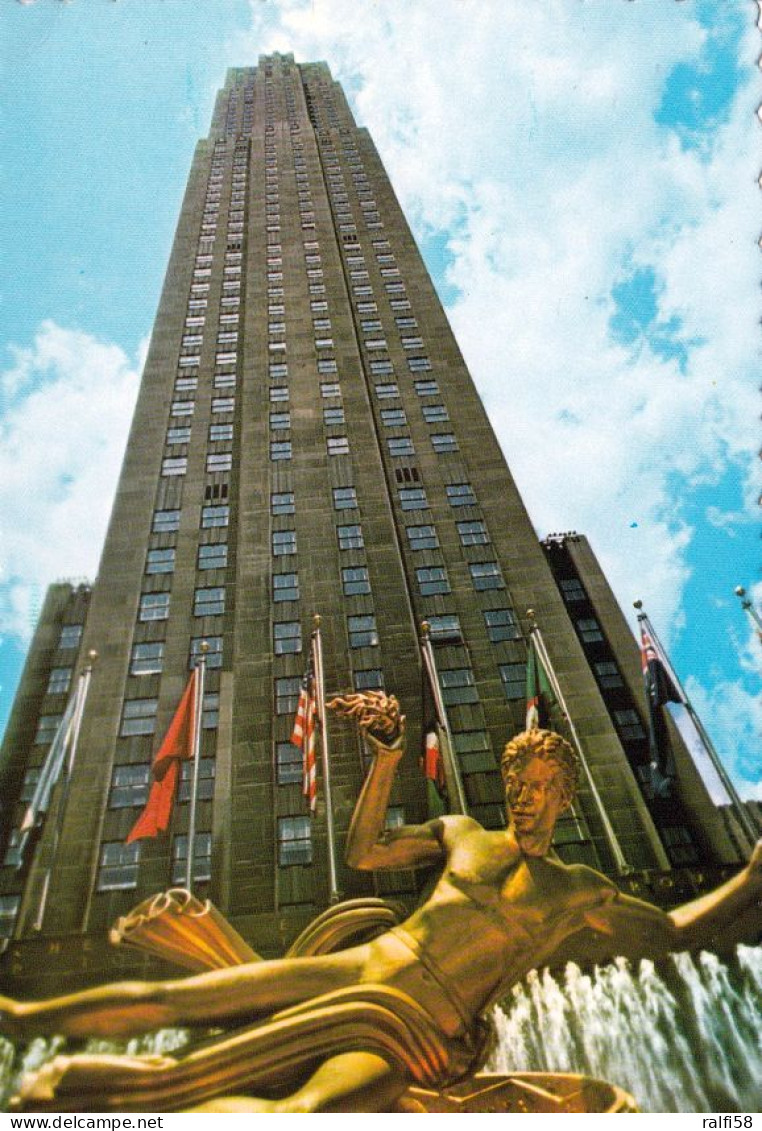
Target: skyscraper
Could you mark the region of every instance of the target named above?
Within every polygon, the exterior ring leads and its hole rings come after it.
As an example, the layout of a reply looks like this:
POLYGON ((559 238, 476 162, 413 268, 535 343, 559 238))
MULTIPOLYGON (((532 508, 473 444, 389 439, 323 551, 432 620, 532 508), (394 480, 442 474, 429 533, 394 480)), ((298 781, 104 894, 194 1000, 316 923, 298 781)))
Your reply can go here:
MULTIPOLYGON (((182 880, 188 849, 186 777, 167 837, 125 843, 148 791, 151 760, 205 641, 208 645, 194 880, 262 954, 277 953, 329 899, 324 788, 312 817, 301 794, 301 756, 289 740, 315 614, 320 614, 328 691, 383 688, 399 696, 408 719, 408 747, 388 819, 414 823, 428 816, 418 745, 432 721, 419 641, 421 621, 429 623, 457 776, 468 811, 488 827, 503 824, 499 753, 508 736, 524 727, 527 609, 534 609, 583 747, 588 770, 576 807, 559 825, 557 849, 565 859, 583 861, 613 873, 730 863, 736 854, 689 759, 681 769, 679 814, 653 809, 625 741, 643 703, 618 720, 603 693, 607 684, 584 648, 597 620, 570 616, 568 577, 540 545, 372 140, 354 121, 344 94, 324 64, 298 65, 286 54, 231 72, 217 100, 210 136, 198 144, 189 178, 97 580, 90 592, 57 587, 47 602, 5 742, 2 763, 7 851, 0 884, 6 975, 35 993, 149 967, 147 959, 107 948, 107 927, 142 898, 182 880), (48 826, 19 870, 19 823, 79 667, 90 650, 98 651, 65 806, 57 803, 55 844, 48 826)), ((340 848, 366 768, 363 746, 349 723, 331 726, 333 816, 340 848)), ((425 879, 407 872, 374 877, 351 872, 339 864, 339 887, 346 897, 367 891, 412 900, 425 879)))

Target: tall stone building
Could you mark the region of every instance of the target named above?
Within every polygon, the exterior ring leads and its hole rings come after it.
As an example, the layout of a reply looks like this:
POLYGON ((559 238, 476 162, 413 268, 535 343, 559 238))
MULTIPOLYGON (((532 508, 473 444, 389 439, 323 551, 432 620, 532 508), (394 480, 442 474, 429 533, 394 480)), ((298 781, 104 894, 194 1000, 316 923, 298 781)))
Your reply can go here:
MULTIPOLYGON (((182 880, 187 849, 188 783, 183 781, 168 836, 124 843, 147 796, 151 759, 172 717, 203 640, 209 642, 195 855, 195 890, 210 897, 261 953, 275 954, 329 901, 324 789, 312 818, 302 798, 299 754, 288 742, 315 613, 321 616, 327 690, 383 688, 398 694, 408 718, 408 743, 389 819, 414 823, 428 817, 418 744, 428 722, 419 640, 421 621, 428 622, 467 810, 490 828, 504 823, 498 758, 505 740, 524 726, 527 609, 534 609, 590 768, 574 810, 558 825, 559 854, 619 874, 689 874, 689 865, 729 865, 737 856, 689 759, 680 764, 682 805, 673 813, 653 808, 629 742, 644 715, 641 700, 613 708, 606 695, 619 668, 629 686, 635 646, 618 621, 606 670, 587 650, 597 613, 577 617, 570 601, 573 571, 538 540, 368 130, 356 127, 345 97, 325 64, 297 65, 285 54, 231 72, 216 104, 210 136, 199 143, 190 173, 97 580, 90 592, 54 587, 43 612, 0 761, 6 853, 0 876, 4 979, 25 991, 41 993, 118 974, 161 971, 147 959, 107 947, 107 927, 141 899, 182 880), (57 801, 38 842, 18 869, 18 826, 79 667, 92 649, 98 651, 65 809, 57 801)), ((366 768, 365 753, 353 725, 338 721, 330 727, 333 812, 340 849, 366 768)), ((427 877, 404 872, 370 878, 339 863, 339 885, 345 897, 370 892, 412 901, 427 877)))

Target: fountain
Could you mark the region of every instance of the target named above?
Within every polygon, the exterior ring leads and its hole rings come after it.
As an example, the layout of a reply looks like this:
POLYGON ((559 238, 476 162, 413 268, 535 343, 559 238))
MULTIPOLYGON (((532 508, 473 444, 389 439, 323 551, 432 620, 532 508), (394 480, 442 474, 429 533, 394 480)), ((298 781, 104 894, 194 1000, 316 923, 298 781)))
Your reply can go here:
POLYGON ((495 1012, 499 1043, 488 1069, 502 1073, 531 1070, 577 1072, 613 1081, 633 1095, 644 1112, 758 1111, 762 1105, 762 949, 740 946, 734 959, 724 964, 712 953, 680 954, 657 967, 645 960, 635 969, 624 958, 588 974, 570 964, 560 982, 547 971, 532 973, 495 1012))

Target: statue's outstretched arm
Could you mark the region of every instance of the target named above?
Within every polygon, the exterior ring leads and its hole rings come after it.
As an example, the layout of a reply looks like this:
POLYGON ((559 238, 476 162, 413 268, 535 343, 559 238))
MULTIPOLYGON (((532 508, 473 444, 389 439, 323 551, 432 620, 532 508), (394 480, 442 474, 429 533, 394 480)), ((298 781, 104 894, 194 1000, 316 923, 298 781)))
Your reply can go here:
POLYGON ((441 837, 441 822, 435 821, 419 826, 409 826, 388 830, 383 827, 397 765, 404 752, 404 717, 399 712, 397 700, 380 692, 349 695, 334 699, 328 706, 339 713, 356 718, 373 754, 371 767, 360 794, 349 829, 345 856, 349 866, 362 870, 372 870, 415 867, 441 861, 444 855, 441 837))
POLYGON ((747 866, 731 879, 710 893, 673 910, 669 914, 677 932, 682 949, 719 946, 726 941, 756 943, 762 933, 762 839, 756 845, 747 866))

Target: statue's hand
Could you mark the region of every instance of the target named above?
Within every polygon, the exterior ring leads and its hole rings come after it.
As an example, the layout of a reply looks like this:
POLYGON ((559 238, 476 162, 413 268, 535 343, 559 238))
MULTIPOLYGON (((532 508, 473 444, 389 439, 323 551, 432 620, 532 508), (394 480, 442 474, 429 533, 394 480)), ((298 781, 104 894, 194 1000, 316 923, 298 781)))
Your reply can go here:
POLYGON ((327 708, 347 717, 355 717, 360 728, 367 736, 385 747, 395 747, 400 745, 404 736, 405 718, 401 713, 399 703, 395 696, 389 696, 379 691, 353 693, 335 697, 326 704, 327 708))

